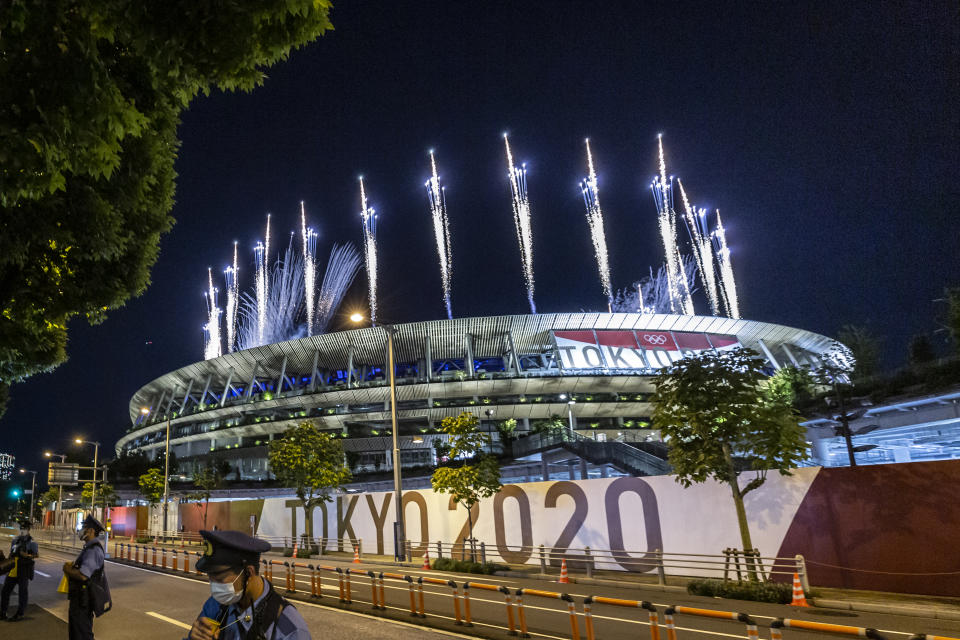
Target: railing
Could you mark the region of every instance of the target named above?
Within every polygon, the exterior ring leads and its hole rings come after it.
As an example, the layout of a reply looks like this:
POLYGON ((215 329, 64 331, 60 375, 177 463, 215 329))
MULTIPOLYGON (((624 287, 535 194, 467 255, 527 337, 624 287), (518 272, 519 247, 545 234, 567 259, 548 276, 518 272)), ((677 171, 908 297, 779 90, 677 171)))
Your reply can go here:
POLYGON ((563 429, 550 433, 537 433, 515 440, 512 444, 513 457, 517 458, 548 449, 559 447, 572 452, 594 464, 603 464, 608 463, 637 475, 665 475, 672 471, 671 466, 663 459, 629 444, 617 441, 597 441, 567 429, 563 429))

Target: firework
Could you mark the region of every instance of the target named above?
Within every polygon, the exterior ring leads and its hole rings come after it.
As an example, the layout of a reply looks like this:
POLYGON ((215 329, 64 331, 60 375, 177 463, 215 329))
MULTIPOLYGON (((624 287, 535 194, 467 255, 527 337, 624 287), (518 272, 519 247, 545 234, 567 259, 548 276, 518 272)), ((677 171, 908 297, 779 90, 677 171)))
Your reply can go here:
POLYGON ((335 312, 360 269, 363 259, 357 249, 352 245, 334 245, 331 251, 324 277, 319 292, 316 315, 316 333, 323 333, 327 330, 335 312))
POLYGON ((204 354, 205 359, 209 359, 218 357, 222 354, 220 330, 220 317, 221 311, 217 305, 217 301, 218 290, 213 286, 212 269, 208 267, 208 290, 205 294, 207 304, 208 316, 208 321, 204 328, 206 339, 204 354))
POLYGON ((536 313, 534 297, 533 248, 531 224, 531 213, 527 191, 525 163, 518 168, 514 164, 507 134, 504 135, 509 176, 511 187, 513 215, 521 256, 524 276, 531 313, 536 313))
POLYGON ((267 319, 267 302, 269 294, 269 282, 268 278, 269 264, 270 228, 271 214, 267 213, 265 241, 257 243, 254 249, 256 269, 255 282, 255 289, 258 323, 258 343, 263 344, 264 335, 267 319))
POLYGON ((433 149, 429 151, 430 156, 432 176, 425 184, 428 194, 428 198, 435 234, 445 304, 448 318, 452 320, 451 295, 452 253, 450 238, 449 224, 445 202, 444 188, 440 182, 433 149))
POLYGON ((662 141, 662 136, 658 136, 659 158, 659 174, 654 180, 651 186, 658 211, 658 224, 664 248, 667 268, 667 280, 668 292, 671 302, 671 312, 676 313, 681 312, 685 306, 678 280, 679 265, 677 261, 676 217, 673 206, 672 177, 667 177, 664 151, 662 141))
POLYGON ((308 337, 313 334, 314 321, 316 250, 317 234, 313 229, 306 226, 305 209, 304 201, 301 201, 301 233, 303 246, 304 276, 305 297, 307 318, 306 329, 308 337))
POLYGON ((693 248, 693 253, 706 293, 713 315, 719 315, 720 311, 713 252, 709 234, 706 229, 705 210, 692 207, 683 187, 682 181, 677 180, 685 213, 685 220, 693 248))
POLYGON ((377 256, 376 233, 376 222, 377 216, 375 210, 369 207, 364 186, 363 177, 360 176, 359 181, 360 185, 361 213, 364 241, 364 252, 365 262, 368 279, 368 290, 370 309, 370 316, 371 324, 376 325, 377 299, 377 256))
POLYGON ((233 352, 236 342, 237 317, 239 301, 238 292, 238 248, 236 240, 234 245, 232 266, 226 268, 224 272, 225 282, 225 288, 227 296, 226 309, 226 332, 227 352, 233 352))
POLYGON ((717 214, 717 226, 713 234, 716 245, 716 254, 720 269, 720 277, 721 289, 729 317, 739 319, 740 317, 738 296, 730 257, 730 253, 720 215, 718 209, 717 214))
POLYGON ((612 307, 612 295, 608 254, 604 228, 603 216, 598 197, 598 183, 589 142, 589 138, 585 140, 588 165, 588 177, 580 184, 586 208, 586 214, 596 258, 599 275, 604 295, 608 298, 608 312, 612 307))

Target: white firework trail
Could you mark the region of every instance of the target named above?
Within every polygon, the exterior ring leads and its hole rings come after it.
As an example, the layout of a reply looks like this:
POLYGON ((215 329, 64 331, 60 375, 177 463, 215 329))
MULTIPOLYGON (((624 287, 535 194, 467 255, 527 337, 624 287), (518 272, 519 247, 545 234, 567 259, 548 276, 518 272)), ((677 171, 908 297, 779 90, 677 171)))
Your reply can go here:
POLYGON ((228 352, 233 352, 236 344, 237 318, 239 305, 238 272, 238 248, 236 240, 234 245, 232 266, 228 267, 224 270, 225 288, 227 296, 226 307, 226 339, 228 352))
POLYGON ((536 314, 536 308, 534 300, 533 246, 531 223, 531 213, 527 191, 525 163, 518 168, 514 164, 507 134, 504 134, 509 177, 511 186, 513 216, 520 249, 526 287, 531 313, 536 314))
POLYGON ((316 262, 317 233, 313 229, 306 226, 305 209, 304 201, 301 201, 301 232, 303 247, 305 297, 307 321, 306 326, 307 336, 313 335, 314 321, 316 262))
POLYGON ((444 187, 440 184, 434 151, 429 150, 432 176, 425 184, 427 190, 438 255, 444 298, 448 319, 452 319, 451 296, 452 254, 448 218, 446 209, 444 187))
POLYGON ((217 305, 217 298, 218 290, 213 286, 212 269, 208 267, 208 290, 205 294, 207 304, 208 316, 208 321, 204 328, 206 339, 204 354, 204 359, 209 359, 219 357, 222 353, 220 329, 220 318, 221 310, 217 305))
POLYGON ((364 253, 368 282, 368 292, 370 308, 370 318, 372 326, 376 324, 377 300, 377 257, 376 234, 376 222, 377 216, 375 210, 369 207, 364 186, 363 177, 360 176, 359 181, 360 185, 361 213, 364 241, 364 253))
POLYGON ((271 216, 268 212, 267 217, 265 239, 263 243, 258 242, 254 249, 256 266, 255 291, 258 316, 257 330, 259 344, 264 344, 263 340, 267 321, 267 308, 269 292, 269 279, 268 275, 269 265, 270 235, 270 226, 271 216))
POLYGON ((585 140, 588 165, 588 177, 580 184, 586 208, 586 214, 596 258, 599 275, 604 295, 608 298, 608 311, 612 310, 612 294, 608 252, 604 228, 603 216, 598 197, 598 182, 594 166, 589 140, 585 140))
POLYGON ((720 271, 720 280, 729 318, 740 319, 739 302, 730 256, 730 252, 720 214, 717 209, 717 226, 714 232, 714 237, 717 244, 716 250, 720 271))
POLYGON ((654 180, 651 186, 658 211, 658 223, 664 248, 667 268, 668 288, 673 313, 683 313, 690 306, 683 293, 680 286, 680 264, 677 257, 678 253, 676 233, 676 214, 673 206, 672 177, 668 178, 666 171, 665 157, 662 141, 662 136, 658 135, 659 159, 659 175, 654 180))
POLYGON ((316 327, 317 333, 325 333, 333 319, 333 315, 363 264, 363 259, 357 249, 352 245, 334 245, 331 251, 327 266, 319 292, 316 315, 316 327))
POLYGON ((683 187, 682 182, 678 177, 677 182, 684 207, 686 224, 693 247, 693 252, 713 315, 719 315, 720 311, 712 246, 709 235, 705 227, 705 209, 696 210, 691 205, 683 187))

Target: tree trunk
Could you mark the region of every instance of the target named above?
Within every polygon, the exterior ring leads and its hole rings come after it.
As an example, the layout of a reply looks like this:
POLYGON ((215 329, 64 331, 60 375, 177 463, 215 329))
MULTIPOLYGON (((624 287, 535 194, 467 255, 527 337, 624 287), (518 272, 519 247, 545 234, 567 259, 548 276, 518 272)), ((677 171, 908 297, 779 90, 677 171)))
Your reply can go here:
POLYGON ((468 513, 469 537, 469 543, 471 552, 470 555, 471 562, 476 562, 475 557, 475 553, 473 541, 472 518, 472 504, 466 505, 468 513))
POLYGON ((313 549, 313 526, 312 513, 315 507, 312 500, 304 501, 304 508, 306 519, 307 547, 312 554, 313 549))
POLYGON ((757 575, 753 558, 746 556, 753 548, 748 522, 743 499, 743 495, 740 489, 734 465, 731 450, 729 444, 723 444, 722 448, 728 471, 729 483, 735 505, 742 543, 745 556, 745 562, 750 580, 757 581, 757 575))
POLYGON ((206 529, 207 527, 207 521, 209 506, 209 497, 206 497, 203 512, 203 528, 206 529))

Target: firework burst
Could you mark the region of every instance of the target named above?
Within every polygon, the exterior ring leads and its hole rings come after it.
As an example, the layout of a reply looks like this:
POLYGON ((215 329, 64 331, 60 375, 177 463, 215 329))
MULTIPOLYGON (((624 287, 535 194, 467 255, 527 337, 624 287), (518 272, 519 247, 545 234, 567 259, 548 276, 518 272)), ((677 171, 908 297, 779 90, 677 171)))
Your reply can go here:
POLYGON ((531 223, 531 213, 527 191, 525 163, 519 167, 515 167, 507 134, 504 134, 504 138, 508 168, 508 176, 510 180, 511 188, 513 216, 520 250, 528 300, 532 314, 536 313, 534 298, 533 245, 531 223))
POLYGON ((713 234, 717 258, 719 264, 721 289, 727 311, 727 315, 732 318, 739 319, 740 315, 738 295, 730 257, 730 251, 728 246, 724 227, 718 209, 717 214, 717 226, 713 234))
POLYGON ((437 249, 445 304, 448 318, 452 320, 451 295, 452 253, 448 218, 445 200, 444 188, 440 182, 437 167, 433 150, 429 150, 432 176, 425 184, 427 190, 437 249))
POLYGON ((603 292, 608 302, 608 310, 612 309, 612 294, 608 253, 607 245, 605 236, 603 216, 598 197, 598 183, 593 161, 589 140, 585 139, 588 167, 588 177, 580 184, 586 208, 586 214, 603 292))
POLYGON ((720 315, 720 304, 718 296, 713 252, 709 234, 706 228, 705 209, 697 210, 691 205, 681 182, 678 178, 678 184, 685 213, 684 219, 691 238, 693 253, 713 315, 720 315))
POLYGON ((315 307, 316 248, 317 234, 313 229, 306 226, 305 205, 301 200, 301 233, 303 249, 305 298, 307 321, 306 328, 308 337, 313 334, 315 307))
POLYGON ((222 353, 220 329, 220 321, 221 309, 217 306, 218 302, 218 291, 213 284, 212 269, 208 267, 208 290, 205 294, 208 314, 208 321, 204 328, 206 339, 204 354, 204 359, 209 359, 219 357, 222 353))
POLYGON ((364 186, 362 175, 359 179, 360 186, 361 216, 364 240, 364 253, 368 282, 368 290, 371 324, 376 325, 377 301, 377 260, 376 227, 377 216, 375 210, 369 207, 364 186))
POLYGON ((227 348, 228 352, 233 352, 236 342, 237 319, 239 302, 238 257, 238 248, 236 240, 233 249, 233 259, 232 266, 226 268, 224 272, 225 282, 225 288, 227 296, 226 307, 226 334, 227 348))

